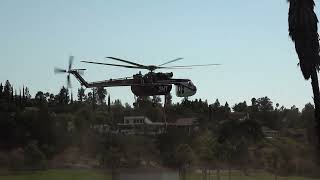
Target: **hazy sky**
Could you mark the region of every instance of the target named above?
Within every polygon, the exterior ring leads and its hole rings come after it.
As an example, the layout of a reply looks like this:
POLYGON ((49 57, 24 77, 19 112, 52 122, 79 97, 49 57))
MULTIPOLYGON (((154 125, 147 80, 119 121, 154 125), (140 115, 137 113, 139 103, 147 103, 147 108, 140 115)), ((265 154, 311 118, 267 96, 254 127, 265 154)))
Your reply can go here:
MULTIPOLYGON (((94 60, 104 62, 114 62, 103 57, 112 56, 136 61, 145 64, 158 64, 179 57, 186 58, 171 65, 182 65, 208 63, 220 63, 224 65, 216 67, 195 68, 191 70, 174 70, 174 76, 178 78, 190 78, 198 88, 198 93, 191 98, 201 98, 213 103, 217 97, 222 104, 227 101, 231 104, 245 100, 249 101, 253 97, 269 96, 272 100, 288 107, 294 104, 301 107, 306 103, 312 101, 312 92, 310 82, 304 80, 300 70, 297 66, 298 61, 293 44, 289 38, 287 30, 287 21, 288 5, 285 0, 251 0, 223 1, 219 0, 197 1, 183 1, 163 0, 159 1, 143 0, 138 1, 100 0, 71 0, 67 1, 63 0, 48 1, 42 0, 0 0, 0 81, 10 80, 15 87, 29 86, 33 94, 38 90, 57 93, 62 85, 66 85, 66 77, 62 75, 54 75, 53 70, 55 66, 66 68, 69 55, 75 55, 75 67, 88 69, 84 77, 88 81, 130 76, 138 71, 128 69, 94 65, 80 63, 79 60, 94 60)), ((119 98, 124 102, 132 103, 133 97, 129 87, 107 88, 112 99, 119 98)), ((73 78, 73 93, 79 87, 79 83, 73 78)), ((175 96, 174 101, 181 100, 175 96)))

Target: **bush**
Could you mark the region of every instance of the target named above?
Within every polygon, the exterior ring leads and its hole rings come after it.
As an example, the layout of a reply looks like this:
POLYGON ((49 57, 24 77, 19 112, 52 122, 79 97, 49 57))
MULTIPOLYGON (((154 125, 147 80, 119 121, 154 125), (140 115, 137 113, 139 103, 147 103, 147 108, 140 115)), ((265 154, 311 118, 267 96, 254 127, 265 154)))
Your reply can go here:
POLYGON ((25 160, 24 164, 26 169, 34 170, 39 169, 45 169, 46 167, 47 162, 46 161, 45 155, 40 149, 37 144, 37 142, 33 141, 34 142, 30 142, 25 148, 24 153, 24 160, 25 160))
POLYGON ((23 170, 24 166, 24 153, 23 149, 20 148, 15 150, 14 149, 11 153, 10 151, 9 158, 9 166, 10 170, 23 170))
POLYGON ((54 155, 55 151, 55 149, 54 145, 51 145, 45 144, 41 146, 41 149, 42 151, 45 155, 47 159, 52 159, 54 155))
POLYGON ((0 168, 8 168, 9 166, 9 161, 10 163, 9 159, 10 161, 8 154, 4 152, 0 152, 0 168))

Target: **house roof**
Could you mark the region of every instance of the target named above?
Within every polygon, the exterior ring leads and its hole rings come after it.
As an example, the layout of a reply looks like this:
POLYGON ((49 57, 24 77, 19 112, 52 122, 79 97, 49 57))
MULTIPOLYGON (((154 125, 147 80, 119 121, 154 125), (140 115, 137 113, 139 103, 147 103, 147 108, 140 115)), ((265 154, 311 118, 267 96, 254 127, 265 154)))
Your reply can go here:
POLYGON ((146 125, 157 126, 162 126, 166 124, 162 122, 154 122, 147 117, 145 116, 126 116, 125 115, 124 120, 143 120, 143 123, 135 123, 137 122, 131 123, 118 123, 118 125, 123 126, 141 125, 146 124, 146 125))
POLYGON ((248 116, 248 114, 244 112, 233 112, 232 114, 231 112, 228 118, 228 119, 233 120, 242 120, 247 118, 248 116))

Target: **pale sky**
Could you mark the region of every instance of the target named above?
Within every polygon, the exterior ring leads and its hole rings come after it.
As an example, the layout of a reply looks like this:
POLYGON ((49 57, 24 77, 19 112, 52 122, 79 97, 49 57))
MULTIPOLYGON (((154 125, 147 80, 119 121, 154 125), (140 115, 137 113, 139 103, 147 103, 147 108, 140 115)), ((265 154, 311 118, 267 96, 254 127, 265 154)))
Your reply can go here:
MULTIPOLYGON (((0 81, 3 82, 8 79, 17 88, 26 85, 31 89, 32 94, 39 90, 57 93, 62 85, 66 85, 66 77, 62 75, 56 75, 52 72, 55 66, 66 68, 70 54, 75 56, 74 68, 87 68, 84 78, 89 81, 131 76, 138 71, 136 70, 85 64, 78 61, 85 60, 92 60, 113 63, 115 62, 103 57, 112 56, 131 60, 144 64, 158 64, 179 57, 184 57, 184 60, 171 64, 178 65, 220 63, 224 65, 217 67, 201 67, 188 70, 173 70, 174 77, 191 79, 198 89, 198 93, 191 98, 207 99, 211 103, 218 98, 222 104, 227 100, 230 105, 245 100, 249 101, 253 97, 269 96, 273 102, 289 107, 295 104, 299 107, 303 107, 307 103, 312 101, 312 89, 309 81, 305 81, 297 65, 298 61, 293 44, 289 38, 287 30, 287 21, 288 5, 286 0, 254 0, 220 1, 216 0, 200 1, 180 1, 166 0, 156 1, 144 0, 136 1, 122 0, 89 0, 57 0, 53 1, 45 0, 0 0, 0 81)), ((134 99, 129 87, 116 87, 107 89, 113 100, 118 98, 125 102, 132 103, 134 99)), ((73 92, 75 93, 80 84, 73 78, 73 92)), ((174 96, 174 102, 182 99, 174 96)))

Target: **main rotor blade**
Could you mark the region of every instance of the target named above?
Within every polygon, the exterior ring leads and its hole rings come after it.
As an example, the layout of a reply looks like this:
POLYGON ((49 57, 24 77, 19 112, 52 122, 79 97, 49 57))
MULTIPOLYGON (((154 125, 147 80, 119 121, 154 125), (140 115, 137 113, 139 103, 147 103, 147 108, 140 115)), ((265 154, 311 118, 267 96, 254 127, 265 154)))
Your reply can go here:
POLYGON ((222 64, 203 64, 201 65, 192 65, 180 66, 176 66, 162 67, 158 67, 161 68, 179 68, 192 67, 207 66, 217 66, 222 64))
POLYGON ((158 65, 158 67, 161 66, 171 63, 177 61, 184 59, 182 58, 178 58, 171 60, 162 64, 158 65))
POLYGON ((136 66, 140 66, 138 67, 143 68, 141 67, 146 68, 146 66, 141 64, 136 63, 129 61, 117 58, 113 57, 105 57, 107 58, 119 61, 131 64, 136 66))
POLYGON ((54 72, 55 74, 60 73, 65 73, 68 72, 64 69, 58 68, 54 68, 54 72))
POLYGON ((69 63, 68 70, 71 70, 74 58, 74 56, 70 56, 69 59, 69 63))
POLYGON ((192 69, 192 67, 159 67, 156 69, 192 69))
POLYGON ((86 61, 82 61, 80 62, 95 64, 103 65, 114 66, 121 67, 130 68, 139 69, 143 69, 143 68, 135 66, 123 65, 114 64, 104 63, 96 62, 86 61))

